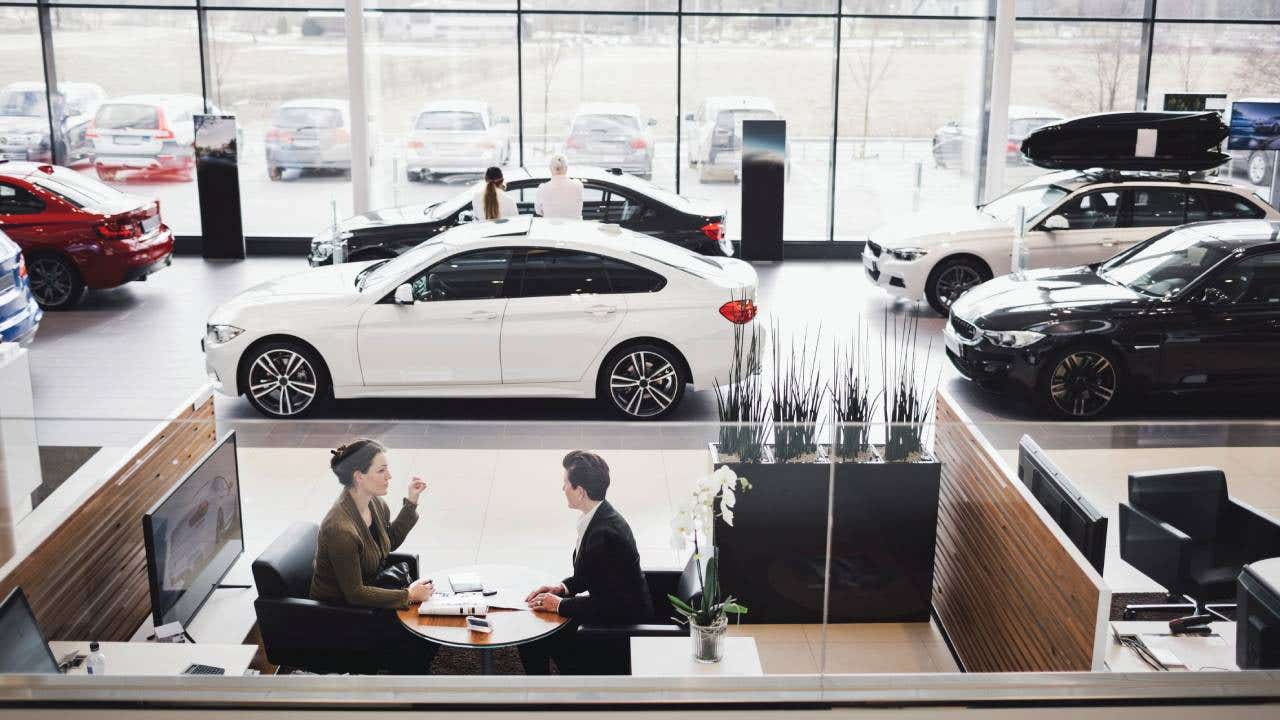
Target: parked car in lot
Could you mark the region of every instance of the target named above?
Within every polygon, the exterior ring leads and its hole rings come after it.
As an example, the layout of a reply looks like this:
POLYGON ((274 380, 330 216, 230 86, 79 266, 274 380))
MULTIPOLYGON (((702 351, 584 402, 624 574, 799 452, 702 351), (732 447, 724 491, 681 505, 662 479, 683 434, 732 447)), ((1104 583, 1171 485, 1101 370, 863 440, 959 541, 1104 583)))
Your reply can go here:
POLYGON ((680 403, 687 385, 710 386, 728 379, 736 325, 755 323, 757 275, 749 264, 733 258, 710 258, 619 227, 590 222, 522 217, 461 225, 393 259, 316 268, 252 288, 212 311, 203 343, 207 367, 224 394, 245 395, 255 408, 269 417, 297 417, 311 412, 333 398, 440 397, 544 397, 600 399, 625 419, 663 418, 680 403))
POLYGON ((644 117, 637 105, 618 103, 584 103, 578 107, 571 122, 569 132, 564 143, 564 153, 571 166, 577 164, 614 168, 647 179, 651 178, 654 153, 653 139, 649 128, 657 124, 655 119, 644 117))
MULTIPOLYGON (((50 138, 49 109, 50 101, 46 97, 45 84, 34 82, 16 82, 6 85, 0 92, 0 159, 51 162, 53 143, 50 138)), ((102 88, 94 83, 60 82, 52 103, 54 113, 59 119, 68 164, 89 156, 91 146, 84 134, 104 95, 102 88)))
POLYGON ((1028 268, 1080 265, 1098 261, 1174 226, 1196 221, 1235 219, 1280 219, 1280 213, 1250 189, 1214 179, 1181 182, 1176 175, 1145 173, 1100 173, 1065 171, 1043 175, 972 211, 925 212, 896 220, 872 231, 863 249, 864 269, 873 283, 891 294, 911 300, 926 300, 935 311, 945 316, 952 303, 968 289, 1012 269, 1011 251, 1017 232, 1014 225, 1018 206, 1025 207, 1024 247, 1028 250, 1028 268))
POLYGON ((447 174, 482 174, 488 167, 506 165, 512 157, 509 117, 495 115, 487 102, 473 100, 447 100, 426 104, 414 117, 413 126, 405 142, 407 177, 409 181, 423 181, 447 174))
MULTIPOLYGON (((937 166, 947 168, 959 168, 975 162, 976 135, 973 128, 964 127, 958 122, 952 121, 937 130, 932 140, 932 155, 937 166)), ((1022 140, 1038 128, 1065 120, 1063 115, 1051 109, 1020 106, 1010 106, 1008 118, 1008 138, 1005 149, 1006 163, 1016 165, 1026 164, 1020 152, 1022 140)))
POLYGON ((25 345, 30 343, 38 329, 43 313, 31 291, 28 273, 21 248, 0 230, 0 342, 12 342, 25 345))
POLYGON ((1187 393, 1231 390, 1253 392, 1280 391, 1280 224, 1275 219, 1197 223, 1164 232, 1100 264, 1034 271, 1024 277, 1004 276, 978 286, 955 301, 944 332, 947 355, 962 374, 985 387, 1027 394, 1045 413, 1068 418, 1089 418, 1113 411, 1122 398, 1134 399, 1143 392, 1187 393))
MULTIPOLYGON (((134 95, 109 99, 100 105, 86 135, 93 143, 92 158, 99 179, 113 182, 122 172, 145 176, 166 175, 185 182, 194 179, 194 114, 205 112, 204 98, 194 95, 134 95)), ((210 112, 221 112, 216 108, 210 108, 210 112)))
POLYGON ((689 144, 688 155, 690 167, 699 167, 699 181, 717 180, 738 181, 741 155, 741 133, 742 121, 748 119, 780 119, 774 104, 769 98, 742 96, 718 96, 706 98, 696 112, 687 114, 684 119, 686 127, 685 141, 689 144))
POLYGON ((281 180, 285 169, 295 169, 303 172, 314 171, 336 172, 349 178, 351 169, 350 114, 348 101, 333 99, 299 99, 283 103, 275 109, 265 140, 266 163, 270 180, 281 180))
MULTIPOLYGON (((625 173, 571 165, 569 174, 584 184, 584 219, 616 224, 701 253, 718 256, 732 256, 733 246, 726 236, 726 210, 687 199, 625 173)), ((475 220, 471 204, 477 188, 472 186, 461 190, 450 199, 437 203, 376 210, 346 219, 334 227, 326 228, 313 239, 308 260, 311 265, 331 264, 335 245, 345 241, 347 260, 356 261, 393 257, 446 230, 475 220)), ((521 167, 505 171, 507 190, 516 200, 521 215, 533 215, 537 187, 549 179, 547 172, 533 173, 521 167)))
POLYGON ((134 280, 142 280, 171 263, 174 237, 161 218, 158 201, 125 194, 91 178, 64 167, 22 162, 0 162, 0 227, 24 250, 32 291, 42 308, 58 310, 74 307, 89 289, 111 288, 134 280))

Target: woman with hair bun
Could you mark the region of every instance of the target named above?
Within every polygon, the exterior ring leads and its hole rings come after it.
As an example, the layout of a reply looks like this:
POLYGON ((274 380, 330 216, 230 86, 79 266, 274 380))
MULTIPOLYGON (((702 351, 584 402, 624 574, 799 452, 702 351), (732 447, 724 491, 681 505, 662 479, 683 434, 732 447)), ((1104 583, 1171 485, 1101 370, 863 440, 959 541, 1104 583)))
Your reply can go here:
POLYGON ((393 520, 388 504, 381 498, 388 492, 391 479, 385 447, 372 440, 362 439, 333 450, 330 465, 343 489, 320 526, 310 596, 317 601, 363 607, 400 608, 427 600, 433 592, 431 581, 415 580, 404 589, 389 589, 373 584, 387 565, 389 554, 400 546, 418 520, 417 503, 427 484, 417 476, 410 480, 402 506, 393 520))

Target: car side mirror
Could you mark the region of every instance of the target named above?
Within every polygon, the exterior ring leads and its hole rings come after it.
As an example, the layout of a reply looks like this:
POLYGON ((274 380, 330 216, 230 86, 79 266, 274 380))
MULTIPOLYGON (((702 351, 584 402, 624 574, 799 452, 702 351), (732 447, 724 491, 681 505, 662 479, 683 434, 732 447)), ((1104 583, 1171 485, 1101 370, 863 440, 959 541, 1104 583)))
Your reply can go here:
POLYGON ((415 302, 412 286, 408 283, 404 283, 397 287, 394 296, 395 303, 399 305, 413 305, 415 302))
POLYGON ((1219 305, 1229 303, 1229 296, 1221 289, 1217 287, 1207 287, 1201 294, 1198 300, 1199 304, 1210 305, 1219 305))
POLYGON ((647 126, 652 127, 656 126, 658 123, 656 119, 657 118, 649 118, 647 121, 647 126))
POLYGON ((476 219, 474 212, 470 210, 464 210, 459 213, 458 220, 458 224, 474 222, 476 219))
POLYGON ((496 120, 496 124, 510 124, 512 119, 508 116, 498 116, 496 120))
POLYGON ((684 116, 685 122, 695 122, 695 116, 693 113, 689 113, 684 116))
POLYGON ((1045 220, 1043 227, 1047 230, 1053 231, 1058 230, 1066 230, 1071 228, 1069 222, 1063 215, 1053 215, 1045 220))

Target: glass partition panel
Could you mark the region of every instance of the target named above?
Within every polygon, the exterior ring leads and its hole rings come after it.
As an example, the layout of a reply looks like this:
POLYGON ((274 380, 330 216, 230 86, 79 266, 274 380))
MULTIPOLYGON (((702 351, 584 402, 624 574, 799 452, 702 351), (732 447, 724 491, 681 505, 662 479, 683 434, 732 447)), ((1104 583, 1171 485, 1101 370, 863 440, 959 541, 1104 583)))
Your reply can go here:
POLYGON ((60 7, 52 10, 53 45, 59 85, 77 84, 102 96, 85 133, 89 163, 76 169, 123 192, 159 199, 163 220, 178 235, 199 235, 200 225, 197 194, 194 179, 193 114, 204 111, 195 13, 178 10, 121 10, 60 7), (129 41, 130 51, 104 63, 102 53, 104 37, 115 42, 129 41))
POLYGON ((933 212, 949 206, 971 205, 974 193, 977 119, 982 103, 981 98, 985 23, 981 21, 883 20, 845 20, 841 36, 840 132, 836 150, 835 239, 862 241, 872 229, 894 218, 914 212, 933 212))
POLYGON ((245 235, 309 236, 332 224, 335 212, 339 221, 351 214, 352 198, 350 178, 352 117, 348 106, 345 21, 341 11, 326 16, 288 12, 212 11, 208 13, 208 70, 210 101, 224 112, 235 114, 241 139, 238 167, 245 235))

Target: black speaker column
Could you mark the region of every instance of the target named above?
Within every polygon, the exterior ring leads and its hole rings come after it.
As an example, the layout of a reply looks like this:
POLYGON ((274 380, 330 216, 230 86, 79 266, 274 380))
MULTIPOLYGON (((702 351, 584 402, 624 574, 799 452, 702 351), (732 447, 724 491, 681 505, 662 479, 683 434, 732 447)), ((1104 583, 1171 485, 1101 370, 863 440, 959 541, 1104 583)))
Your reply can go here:
POLYGON ((237 129, 235 116, 198 114, 194 116, 196 169, 203 242, 202 253, 205 258, 218 259, 243 259, 246 253, 242 224, 237 161, 237 129))
POLYGON ((786 123, 782 120, 743 120, 742 127, 741 182, 742 220, 741 258, 747 260, 774 261, 783 260, 784 191, 786 180, 786 123))

